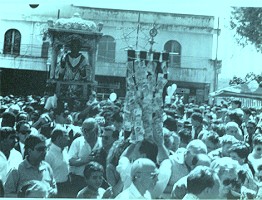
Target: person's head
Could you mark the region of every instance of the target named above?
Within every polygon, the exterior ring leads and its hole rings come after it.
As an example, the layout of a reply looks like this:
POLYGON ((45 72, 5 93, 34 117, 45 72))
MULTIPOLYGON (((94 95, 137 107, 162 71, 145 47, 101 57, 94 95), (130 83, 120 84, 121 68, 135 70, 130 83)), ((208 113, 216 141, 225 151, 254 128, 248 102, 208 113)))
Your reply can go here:
POLYGON ((214 160, 211 164, 211 168, 218 174, 220 181, 220 198, 225 198, 231 191, 235 185, 236 183, 237 185, 238 174, 240 167, 239 163, 235 160, 234 160, 229 157, 224 157, 222 158, 218 158, 214 160))
POLYGON ((236 99, 235 99, 231 101, 231 105, 232 109, 241 108, 242 104, 242 102, 240 100, 236 99))
POLYGON ((140 143, 140 146, 138 150, 139 152, 139 157, 142 157, 147 158, 151 160, 156 163, 157 156, 158 152, 158 148, 156 144, 149 141, 145 139, 140 143))
POLYGON ((101 134, 102 139, 102 143, 103 147, 107 150, 109 150, 113 144, 119 137, 119 131, 113 126, 115 125, 110 125, 112 126, 107 126, 103 128, 102 135, 101 134))
POLYGON ((249 149, 249 145, 243 142, 238 142, 234 144, 230 147, 229 152, 230 157, 234 160, 238 161, 240 165, 243 165, 245 163, 250 152, 249 149))
POLYGON ((5 112, 2 114, 2 118, 1 127, 11 127, 13 128, 15 124, 16 120, 16 115, 12 112, 5 112))
POLYGON ((252 112, 250 108, 245 107, 243 108, 242 109, 244 113, 243 119, 245 122, 249 120, 249 119, 252 114, 252 112))
POLYGON ((213 171, 210 167, 204 166, 199 166, 197 167, 191 171, 187 177, 187 189, 188 193, 191 193, 195 195, 200 199, 209 199, 218 198, 219 196, 220 186, 219 179, 217 173, 213 171))
POLYGON ((48 187, 46 183, 42 181, 34 180, 30 180, 25 183, 18 192, 17 195, 18 198, 47 198, 48 196, 48 187))
POLYGON ((69 142, 69 137, 67 129, 61 126, 57 125, 56 126, 52 131, 51 134, 51 142, 58 146, 59 147, 63 149, 64 147, 68 146, 69 142))
POLYGON ((16 117, 16 122, 18 122, 24 120, 28 121, 29 119, 29 114, 26 112, 19 112, 17 116, 16 117))
POLYGON ((15 114, 16 117, 17 115, 21 110, 20 106, 17 104, 12 104, 8 109, 9 111, 15 114))
POLYGON ((3 151, 5 153, 10 152, 13 147, 14 147, 17 140, 16 135, 16 133, 14 129, 10 127, 1 127, 0 130, 0 147, 1 151, 3 151))
POLYGON ((177 122, 175 118, 170 115, 167 115, 167 119, 163 122, 163 126, 171 131, 177 131, 177 122))
POLYGON ((235 137, 237 139, 241 141, 243 140, 243 136, 241 131, 237 123, 233 122, 228 122, 226 125, 226 133, 227 135, 231 135, 235 137))
POLYGON ((204 142, 199 139, 195 139, 193 140, 187 145, 186 149, 187 149, 185 153, 185 163, 189 166, 191 167, 192 165, 192 161, 194 156, 198 154, 207 154, 207 148, 204 142))
POLYGON ((226 123, 231 122, 236 122, 240 127, 243 122, 243 114, 236 111, 228 111, 226 115, 225 120, 226 123))
POLYGON ((222 149, 222 154, 224 157, 228 156, 229 158, 229 150, 231 146, 235 143, 239 142, 239 140, 237 140, 234 136, 230 135, 225 135, 220 138, 220 142, 222 149))
POLYGON ((158 170, 155 164, 152 160, 145 158, 139 158, 133 162, 131 169, 131 177, 132 181, 136 187, 143 196, 145 192, 147 191, 145 190, 153 189, 158 179, 158 170))
POLYGON ((82 132, 85 139, 89 144, 92 143, 96 143, 98 136, 99 130, 99 126, 96 120, 94 119, 96 118, 89 118, 85 119, 82 125, 82 132))
POLYGON ((213 131, 206 131, 203 135, 201 140, 206 144, 208 153, 220 147, 219 141, 219 137, 218 133, 217 133, 213 131))
POLYGON ((180 138, 180 147, 186 147, 188 143, 192 140, 192 136, 191 132, 187 129, 183 129, 179 131, 178 130, 178 135, 180 138))
POLYGON ((25 143, 25 139, 30 135, 31 131, 31 126, 29 122, 25 120, 21 120, 23 121, 19 121, 16 125, 16 129, 19 140, 21 143, 25 143))
POLYGON ((90 161, 85 167, 84 171, 84 175, 86 182, 87 186, 91 189, 97 191, 99 187, 101 187, 102 184, 104 179, 103 180, 103 176, 104 170, 102 165, 94 161, 90 161))
POLYGON ((198 154, 194 156, 192 160, 192 169, 193 169, 198 166, 205 166, 209 167, 211 163, 211 158, 206 154, 198 154))
POLYGON ((46 138, 42 135, 34 135, 32 134, 27 137, 25 141, 25 155, 28 156, 28 161, 33 165, 38 165, 41 161, 45 159, 46 151, 47 150, 46 143, 46 138))
POLYGON ((253 152, 251 152, 255 155, 253 156, 260 157, 262 156, 262 135, 258 135, 254 137, 253 142, 253 152))
POLYGON ((252 139, 253 134, 255 133, 257 124, 255 120, 248 120, 246 127, 247 131, 247 132, 252 139))
POLYGON ((72 53, 78 53, 80 51, 81 47, 81 37, 77 35, 72 35, 69 39, 69 46, 72 53))
POLYGON ((38 110, 33 110, 33 111, 30 115, 30 120, 33 122, 37 121, 39 119, 40 115, 40 111, 38 110))
POLYGON ((198 112, 194 112, 191 116, 191 120, 192 126, 196 128, 197 127, 201 126, 203 122, 203 118, 202 114, 198 112))

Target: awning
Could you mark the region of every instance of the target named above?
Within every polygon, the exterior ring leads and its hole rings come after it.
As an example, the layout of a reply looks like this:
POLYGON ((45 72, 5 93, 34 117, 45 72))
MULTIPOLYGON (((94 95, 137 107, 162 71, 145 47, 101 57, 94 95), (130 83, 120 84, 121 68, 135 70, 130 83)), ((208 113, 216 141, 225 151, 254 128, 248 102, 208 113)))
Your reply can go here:
POLYGON ((258 83, 256 81, 252 81, 250 82, 245 84, 241 84, 229 87, 224 88, 216 91, 209 94, 212 97, 230 97, 247 98, 259 100, 262 100, 262 87, 259 87, 258 83))

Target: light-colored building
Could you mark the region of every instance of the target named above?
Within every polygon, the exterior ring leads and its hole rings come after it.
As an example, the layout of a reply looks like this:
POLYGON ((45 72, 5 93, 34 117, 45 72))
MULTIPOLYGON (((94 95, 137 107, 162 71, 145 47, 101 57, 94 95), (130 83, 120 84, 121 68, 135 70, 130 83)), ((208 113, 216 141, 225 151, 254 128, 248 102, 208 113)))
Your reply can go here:
MULTIPOLYGON (((35 83, 42 83, 43 86, 36 88, 38 90, 44 88, 45 81, 48 77, 49 65, 48 52, 47 54, 48 43, 43 39, 44 33, 48 26, 46 21, 51 20, 55 21, 58 18, 68 18, 72 17, 74 13, 79 13, 82 19, 88 19, 96 23, 103 22, 103 27, 102 31, 103 35, 98 46, 95 75, 96 73, 96 79, 100 85, 111 86, 119 96, 125 96, 125 83, 127 52, 126 50, 131 48, 140 51, 148 51, 150 48, 150 37, 149 32, 154 24, 157 29, 157 34, 154 38, 153 50, 157 52, 170 52, 169 57, 168 74, 169 84, 176 83, 178 87, 176 92, 180 94, 184 94, 186 100, 198 102, 203 102, 208 100, 208 94, 217 88, 217 76, 221 65, 221 61, 212 60, 214 45, 214 38, 218 36, 215 27, 215 18, 211 16, 190 15, 144 11, 122 10, 87 7, 76 5, 69 5, 57 10, 50 10, 47 12, 39 12, 29 16, 25 15, 18 18, 14 18, 6 17, 1 19, 0 40, 0 57, 1 61, 0 65, 2 86, 1 90, 3 94, 9 92, 17 92, 12 87, 13 78, 17 80, 13 83, 20 84, 16 81, 26 82, 25 86, 30 86, 30 78, 32 79, 31 90, 35 92, 35 83), (9 72, 15 70, 15 75, 9 72)), ((100 88, 100 93, 109 93, 114 90, 100 88)))

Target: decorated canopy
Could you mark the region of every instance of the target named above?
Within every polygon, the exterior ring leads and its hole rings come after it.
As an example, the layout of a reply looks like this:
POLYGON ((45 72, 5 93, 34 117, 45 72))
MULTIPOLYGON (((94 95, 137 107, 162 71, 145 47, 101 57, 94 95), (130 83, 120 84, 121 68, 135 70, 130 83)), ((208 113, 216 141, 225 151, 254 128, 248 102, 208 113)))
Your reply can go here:
POLYGON ((233 97, 246 98, 250 98, 258 100, 262 100, 262 87, 260 87, 258 83, 255 80, 248 83, 236 85, 234 86, 224 88, 211 93, 210 94, 211 97, 233 97))

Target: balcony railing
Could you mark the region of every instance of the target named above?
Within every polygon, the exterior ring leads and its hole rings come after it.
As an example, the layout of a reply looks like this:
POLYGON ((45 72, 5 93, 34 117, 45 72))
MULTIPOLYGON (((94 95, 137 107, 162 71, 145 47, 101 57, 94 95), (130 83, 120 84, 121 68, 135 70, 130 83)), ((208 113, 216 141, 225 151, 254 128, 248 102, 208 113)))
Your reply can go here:
POLYGON ((46 63, 46 58, 37 57, 29 56, 21 56, 5 54, 0 54, 0 58, 1 62, 0 64, 0 68, 18 69, 27 70, 46 71, 48 71, 46 63))

